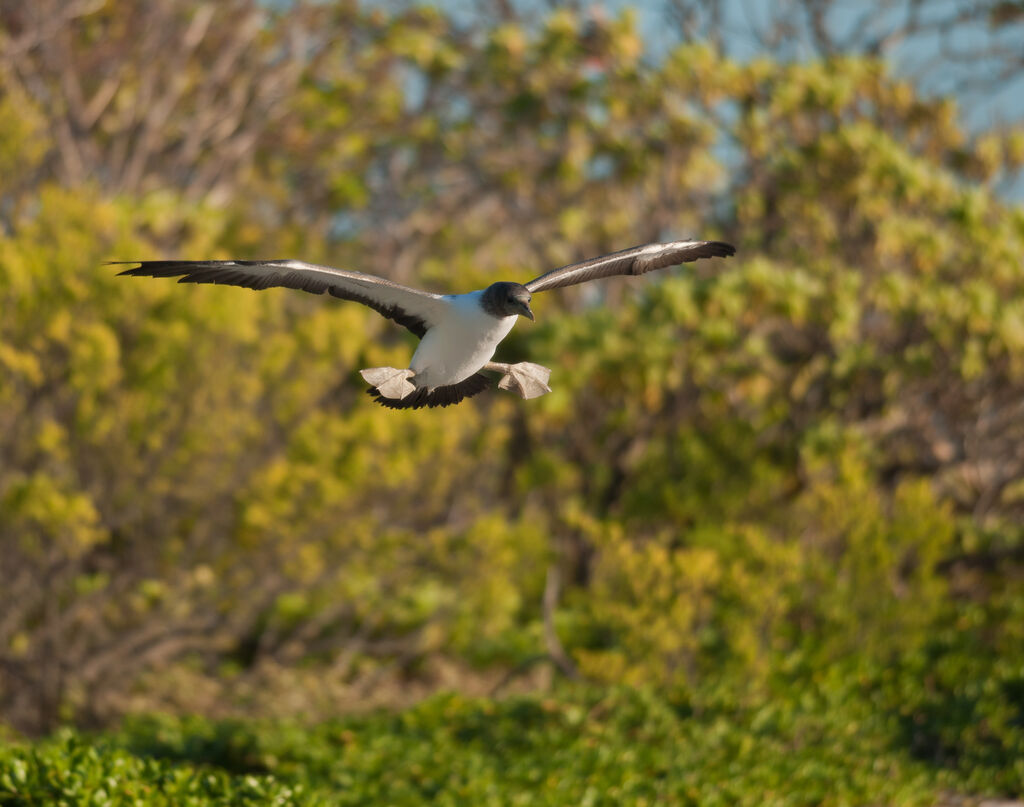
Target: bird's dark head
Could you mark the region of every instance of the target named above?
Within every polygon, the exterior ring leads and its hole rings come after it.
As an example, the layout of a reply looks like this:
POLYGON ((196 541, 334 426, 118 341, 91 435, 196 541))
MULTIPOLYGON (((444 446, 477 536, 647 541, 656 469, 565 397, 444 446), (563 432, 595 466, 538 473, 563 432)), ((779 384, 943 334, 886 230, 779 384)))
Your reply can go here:
POLYGON ((496 317, 503 317, 517 315, 523 315, 534 321, 534 316, 530 307, 531 293, 524 285, 512 282, 496 282, 484 290, 481 300, 481 305, 486 312, 496 317))

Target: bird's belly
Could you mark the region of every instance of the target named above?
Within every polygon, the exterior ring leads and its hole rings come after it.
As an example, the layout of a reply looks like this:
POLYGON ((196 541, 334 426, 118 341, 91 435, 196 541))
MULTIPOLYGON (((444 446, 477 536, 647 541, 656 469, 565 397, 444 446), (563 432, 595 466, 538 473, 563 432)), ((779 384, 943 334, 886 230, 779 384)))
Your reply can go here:
POLYGON ((423 338, 410 363, 410 369, 416 374, 411 380, 419 387, 433 388, 459 383, 480 370, 491 358, 501 340, 509 333, 517 317, 511 316, 498 320, 488 316, 486 320, 479 318, 468 319, 458 318, 430 329, 423 338))

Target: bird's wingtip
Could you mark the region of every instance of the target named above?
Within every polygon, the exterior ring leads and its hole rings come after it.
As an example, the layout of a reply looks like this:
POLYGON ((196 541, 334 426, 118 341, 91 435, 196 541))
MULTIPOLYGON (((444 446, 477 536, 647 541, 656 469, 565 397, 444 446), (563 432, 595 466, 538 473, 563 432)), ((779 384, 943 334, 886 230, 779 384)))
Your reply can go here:
POLYGON ((141 261, 104 261, 102 265, 110 267, 111 266, 118 267, 125 266, 129 268, 117 272, 117 276, 128 275, 135 273, 137 269, 141 268, 141 261))
POLYGON ((730 257, 736 254, 736 247, 730 243, 721 241, 713 241, 708 243, 713 251, 713 256, 718 257, 730 257))

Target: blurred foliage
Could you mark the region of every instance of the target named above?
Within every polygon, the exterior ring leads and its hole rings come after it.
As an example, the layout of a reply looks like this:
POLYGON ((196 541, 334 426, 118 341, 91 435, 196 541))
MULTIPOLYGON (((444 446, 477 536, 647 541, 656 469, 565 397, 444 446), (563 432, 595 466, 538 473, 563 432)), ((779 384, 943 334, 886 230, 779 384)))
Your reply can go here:
POLYGON ((694 703, 663 698, 642 691, 613 688, 599 691, 578 691, 570 697, 518 697, 496 702, 452 695, 434 697, 405 712, 329 720, 312 729, 291 723, 168 718, 133 719, 115 734, 89 738, 65 729, 33 748, 14 745, 0 750, 0 801, 20 805, 47 803, 133 805, 293 804, 297 805, 562 804, 801 805, 889 804, 894 805, 954 805, 952 790, 968 781, 958 771, 939 771, 888 743, 899 716, 855 711, 834 702, 835 691, 816 688, 753 710, 722 702, 694 711, 694 703))
MULTIPOLYGON (((470 31, 430 8, 392 14, 345 5, 174 2, 63 6, 64 26, 1 3, 3 35, 0 132, 0 717, 23 732, 102 723, 125 711, 163 707, 318 714, 424 678, 439 657, 459 666, 439 687, 525 672, 562 645, 569 665, 592 683, 652 686, 679 698, 755 711, 815 684, 823 712, 861 709, 882 735, 980 789, 1020 793, 1024 678, 1024 212, 996 195, 995 184, 1024 161, 1021 132, 967 136, 951 99, 925 99, 874 60, 838 56, 814 63, 733 62, 708 45, 688 44, 649 64, 630 13, 611 20, 556 10, 534 27, 509 20, 470 31), (572 289, 537 300, 538 324, 519 327, 498 356, 551 364, 554 393, 527 404, 497 391, 450 410, 398 414, 368 404, 357 369, 406 363, 414 344, 369 310, 288 292, 258 293, 117 279, 105 259, 303 256, 449 291, 522 278, 578 257, 688 233, 734 240, 739 257, 657 277, 572 289), (141 149, 132 175, 109 172, 121 150, 141 149)), ((178 770, 99 751, 84 766, 117 765, 206 787, 178 770)), ((33 765, 79 750, 71 738, 50 744, 33 765)), ((725 721, 703 726, 757 754, 725 721)), ((249 787, 215 776, 210 788, 249 787)))

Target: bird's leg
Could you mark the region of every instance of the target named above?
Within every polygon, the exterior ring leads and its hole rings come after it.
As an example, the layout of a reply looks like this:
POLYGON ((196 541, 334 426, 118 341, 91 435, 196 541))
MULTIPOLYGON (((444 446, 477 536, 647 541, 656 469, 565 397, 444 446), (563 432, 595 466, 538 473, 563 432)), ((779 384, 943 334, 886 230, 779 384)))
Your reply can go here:
POLYGON ((534 363, 524 362, 513 364, 494 362, 489 362, 481 369, 502 373, 503 376, 499 382, 499 388, 515 392, 525 399, 534 398, 551 391, 548 382, 551 373, 550 369, 534 363))
POLYGON ((403 399, 415 391, 416 387, 408 380, 415 375, 411 369, 399 369, 388 367, 379 367, 360 370, 360 375, 385 398, 396 399, 403 399))

